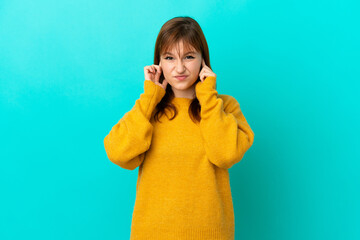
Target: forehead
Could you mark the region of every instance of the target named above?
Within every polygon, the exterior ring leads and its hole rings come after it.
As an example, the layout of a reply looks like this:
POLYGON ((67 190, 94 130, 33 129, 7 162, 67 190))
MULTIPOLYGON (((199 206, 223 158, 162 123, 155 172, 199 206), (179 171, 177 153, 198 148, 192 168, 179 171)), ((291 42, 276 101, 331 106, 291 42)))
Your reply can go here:
POLYGON ((183 53, 183 54, 191 52, 197 54, 198 52, 193 46, 187 43, 183 44, 185 43, 183 41, 179 41, 179 42, 169 45, 163 49, 163 54, 178 54, 183 53))

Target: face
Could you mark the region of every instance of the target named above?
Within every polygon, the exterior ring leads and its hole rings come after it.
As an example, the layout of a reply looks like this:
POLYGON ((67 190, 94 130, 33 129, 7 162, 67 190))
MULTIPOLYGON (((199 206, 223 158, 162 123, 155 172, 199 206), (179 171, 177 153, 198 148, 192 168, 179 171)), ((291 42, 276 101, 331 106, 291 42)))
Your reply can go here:
POLYGON ((182 40, 179 43, 178 50, 175 46, 170 52, 163 53, 160 57, 160 61, 159 65, 161 66, 164 77, 171 86, 174 93, 175 97, 194 98, 195 96, 195 83, 199 76, 200 69, 202 61, 202 57, 201 54, 191 47, 191 50, 184 52, 184 48, 182 40), (183 79, 175 77, 182 75, 187 76, 183 79))

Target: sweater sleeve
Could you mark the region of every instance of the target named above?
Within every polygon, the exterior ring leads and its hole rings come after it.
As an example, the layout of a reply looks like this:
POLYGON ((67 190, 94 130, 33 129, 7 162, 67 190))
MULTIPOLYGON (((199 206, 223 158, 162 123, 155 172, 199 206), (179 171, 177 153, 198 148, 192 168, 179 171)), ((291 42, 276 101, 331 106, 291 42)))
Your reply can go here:
POLYGON ((153 125, 149 122, 153 111, 158 103, 159 103, 166 92, 162 87, 149 80, 144 80, 144 91, 136 101, 132 109, 124 115, 112 129, 104 139, 104 146, 109 160, 125 169, 133 170, 143 162, 145 155, 145 153, 149 148, 151 144, 153 129, 153 125))
POLYGON ((215 88, 216 84, 216 77, 208 76, 204 81, 196 84, 195 88, 197 97, 201 106, 201 114, 200 129, 204 141, 206 153, 210 162, 219 167, 224 169, 228 169, 241 160, 246 152, 251 146, 254 140, 254 133, 250 127, 241 111, 240 106, 236 99, 229 95, 224 95, 224 101, 222 98, 218 98, 218 94, 215 88))

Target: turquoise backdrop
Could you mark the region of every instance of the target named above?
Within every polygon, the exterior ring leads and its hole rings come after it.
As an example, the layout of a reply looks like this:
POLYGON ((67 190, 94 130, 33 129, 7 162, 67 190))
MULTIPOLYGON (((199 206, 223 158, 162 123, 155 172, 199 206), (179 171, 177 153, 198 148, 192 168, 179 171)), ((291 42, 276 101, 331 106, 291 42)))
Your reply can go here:
POLYGON ((191 16, 200 23, 208 42, 212 67, 217 76, 217 89, 219 93, 233 95, 239 102, 242 110, 255 134, 254 144, 241 161, 229 170, 235 211, 236 240, 360 239, 360 214, 359 97, 360 65, 359 2, 354 0, 298 0, 182 1, 72 1, 36 0, 32 1, 2 0, 0 4, 0 114, 1 158, 0 177, 1 190, 0 207, 0 239, 129 239, 138 168, 133 171, 123 169, 108 160, 102 140, 123 115, 130 110, 143 91, 144 66, 152 64, 155 41, 162 24, 176 16, 191 16))

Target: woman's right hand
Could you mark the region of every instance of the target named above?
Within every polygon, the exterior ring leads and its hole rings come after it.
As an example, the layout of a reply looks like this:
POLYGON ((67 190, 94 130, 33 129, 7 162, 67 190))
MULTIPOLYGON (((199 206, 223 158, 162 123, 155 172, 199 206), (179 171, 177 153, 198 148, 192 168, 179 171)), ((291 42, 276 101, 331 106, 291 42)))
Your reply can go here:
POLYGON ((168 83, 164 78, 162 85, 159 81, 161 74, 162 70, 160 65, 158 65, 152 64, 154 65, 145 66, 144 68, 144 72, 145 80, 150 80, 156 84, 160 86, 161 86, 165 91, 168 83))

